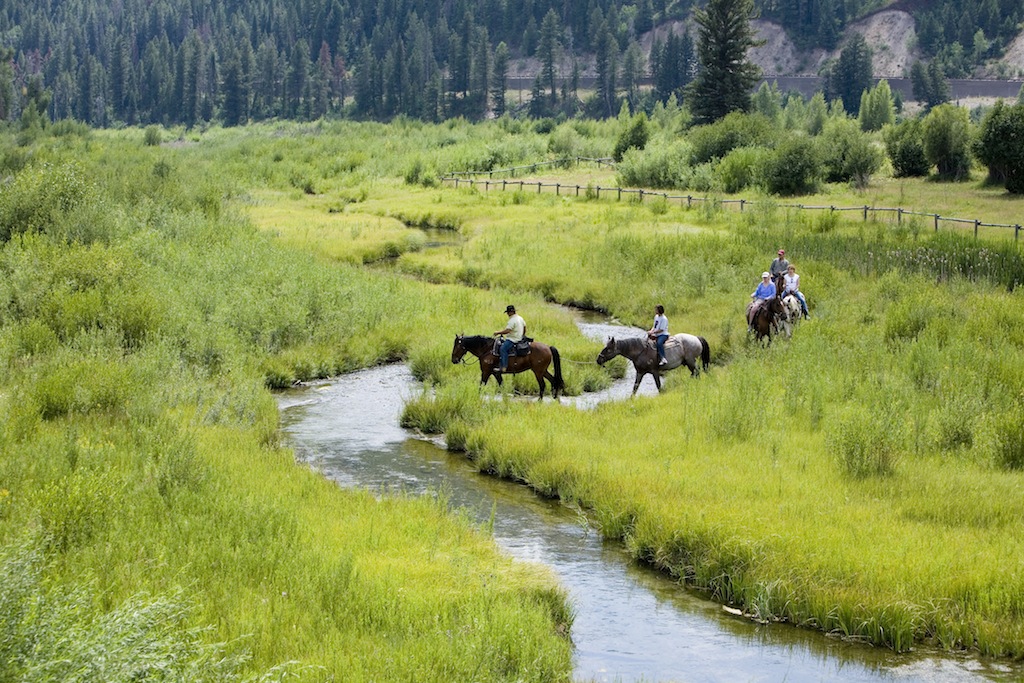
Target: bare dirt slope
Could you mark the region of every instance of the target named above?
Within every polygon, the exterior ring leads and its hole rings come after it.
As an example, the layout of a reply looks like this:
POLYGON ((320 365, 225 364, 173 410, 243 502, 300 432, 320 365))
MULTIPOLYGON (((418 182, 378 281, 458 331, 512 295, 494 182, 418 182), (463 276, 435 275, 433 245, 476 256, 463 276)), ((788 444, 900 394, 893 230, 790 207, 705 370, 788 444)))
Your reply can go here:
MULTIPOLYGON (((873 51, 873 62, 875 77, 899 77, 909 75, 910 67, 919 56, 915 48, 916 36, 914 20, 909 13, 896 10, 885 10, 873 14, 848 26, 846 34, 847 39, 855 33, 861 34, 873 51)), ((837 58, 842 46, 831 52, 820 49, 804 52, 798 51, 789 39, 780 25, 758 19, 754 24, 759 37, 765 44, 750 51, 750 58, 761 67, 766 75, 816 75, 829 59, 837 58)))

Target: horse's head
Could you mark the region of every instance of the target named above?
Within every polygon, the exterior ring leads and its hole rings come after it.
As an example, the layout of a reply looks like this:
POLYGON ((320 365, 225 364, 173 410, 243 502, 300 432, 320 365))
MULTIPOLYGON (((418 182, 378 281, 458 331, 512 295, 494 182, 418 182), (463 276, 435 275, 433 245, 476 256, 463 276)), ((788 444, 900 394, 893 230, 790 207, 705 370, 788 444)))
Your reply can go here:
POLYGON ((786 310, 781 297, 776 296, 766 301, 766 306, 769 312, 775 315, 780 315, 785 316, 786 310))
POLYGON ((602 365, 613 358, 618 355, 618 351, 614 337, 610 337, 607 343, 597 357, 596 362, 600 365, 602 365))
POLYGON ((463 343, 464 335, 460 335, 456 334, 451 359, 453 364, 457 364, 461 361, 467 350, 463 343))

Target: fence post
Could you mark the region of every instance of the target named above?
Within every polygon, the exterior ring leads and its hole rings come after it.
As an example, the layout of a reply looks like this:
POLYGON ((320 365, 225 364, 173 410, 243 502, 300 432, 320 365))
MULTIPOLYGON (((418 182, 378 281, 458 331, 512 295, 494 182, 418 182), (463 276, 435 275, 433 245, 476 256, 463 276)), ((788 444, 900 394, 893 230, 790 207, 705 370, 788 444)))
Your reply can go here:
POLYGON ((556 196, 560 196, 560 183, 556 183, 555 185, 556 187, 556 196))
POLYGON ((934 214, 934 231, 938 233, 939 227, 939 222, 940 218, 939 214, 934 214))
POLYGON ((740 211, 741 213, 744 212, 745 201, 747 201, 745 199, 741 199, 740 202, 740 211))
POLYGON ((621 201, 622 188, 620 187, 618 188, 617 189, 617 200, 620 201, 621 201))
POLYGON ((537 184, 538 188, 538 194, 541 194, 542 184, 539 180, 537 184))
POLYGON ((579 197, 580 186, 578 185, 576 185, 576 191, 575 193, 576 197, 579 197))
POLYGON ((507 180, 503 179, 502 182, 502 191, 505 191, 506 189, 507 180))
POLYGON ((980 224, 980 220, 979 219, 975 219, 974 224, 974 237, 977 238, 980 224))
POLYGON ((897 212, 898 224, 902 224, 902 220, 903 210, 900 206, 898 209, 897 207, 897 212))
POLYGON ((1019 235, 1019 233, 1021 229, 1021 225, 1018 224, 1014 226, 1014 238, 1015 242, 1018 241, 1019 235))
POLYGON ((601 188, 600 186, 596 186, 596 199, 599 200, 600 200, 600 194, 601 188))
POLYGON ((869 207, 870 206, 866 205, 863 208, 863 219, 865 223, 868 219, 868 213, 869 207))
POLYGON ((642 204, 644 200, 644 190, 642 189, 639 190, 640 203, 642 204))
POLYGON ((489 180, 485 180, 485 193, 488 192, 489 192, 489 185, 490 181, 489 180))
POLYGON ((692 197, 691 195, 687 195, 687 208, 691 208, 692 204, 692 197))

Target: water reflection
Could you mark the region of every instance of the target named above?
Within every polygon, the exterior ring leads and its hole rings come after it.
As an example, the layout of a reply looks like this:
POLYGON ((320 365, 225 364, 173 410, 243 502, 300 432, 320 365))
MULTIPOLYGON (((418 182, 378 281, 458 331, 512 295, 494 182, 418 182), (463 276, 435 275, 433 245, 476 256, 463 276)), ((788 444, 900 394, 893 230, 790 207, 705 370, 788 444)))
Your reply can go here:
MULTIPOLYGON (((279 395, 283 429, 298 457, 342 485, 420 493, 444 490, 454 505, 469 509, 481 523, 493 517, 495 540, 514 557, 550 565, 572 598, 576 614, 572 635, 575 646, 575 678, 583 681, 894 681, 921 682, 1017 680, 1012 670, 942 656, 912 655, 897 656, 888 651, 831 639, 817 633, 781 625, 764 627, 725 613, 720 606, 685 590, 661 574, 633 564, 619 544, 605 543, 565 506, 536 497, 526 488, 477 473, 463 457, 450 454, 433 442, 415 437, 397 425, 404 401, 421 391, 407 369, 397 365, 357 372, 331 382, 279 395)), ((632 377, 620 382, 630 389, 632 377)))

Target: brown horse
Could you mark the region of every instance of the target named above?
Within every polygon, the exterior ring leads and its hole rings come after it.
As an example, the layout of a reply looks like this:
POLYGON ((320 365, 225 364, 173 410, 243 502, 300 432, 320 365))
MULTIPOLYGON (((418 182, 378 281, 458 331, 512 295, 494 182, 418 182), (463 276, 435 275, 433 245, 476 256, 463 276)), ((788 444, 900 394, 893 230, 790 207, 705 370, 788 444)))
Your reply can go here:
POLYGON ((767 300, 754 311, 754 303, 748 305, 747 312, 748 327, 754 334, 757 340, 762 342, 766 337, 770 346, 773 327, 778 329, 778 322, 786 318, 786 309, 778 295, 767 300))
MULTIPOLYGON (((551 382, 553 396, 557 399, 564 386, 559 353, 556 347, 537 342, 530 342, 530 355, 522 356, 509 354, 507 374, 516 374, 529 370, 534 373, 539 385, 539 399, 543 399, 545 388, 545 377, 551 382), (547 371, 553 362, 554 368, 554 375, 547 371)), ((493 374, 500 387, 504 380, 499 369, 500 358, 493 353, 495 337, 456 335, 452 352, 452 363, 456 364, 462 361, 467 351, 478 358, 481 370, 481 385, 485 384, 493 374)))

